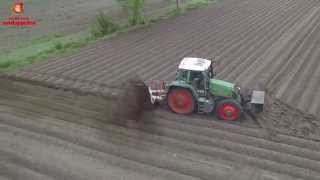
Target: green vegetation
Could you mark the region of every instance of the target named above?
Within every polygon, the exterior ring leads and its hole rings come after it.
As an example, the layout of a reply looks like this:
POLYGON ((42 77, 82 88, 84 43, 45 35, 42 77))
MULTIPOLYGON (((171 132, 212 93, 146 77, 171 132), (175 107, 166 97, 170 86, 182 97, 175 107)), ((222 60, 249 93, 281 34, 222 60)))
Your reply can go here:
POLYGON ((189 1, 188 1, 183 4, 181 4, 179 8, 173 7, 171 9, 168 13, 169 17, 174 17, 182 14, 190 10, 206 6, 211 3, 213 3, 217 1, 218 0, 191 0, 189 1))
POLYGON ((129 15, 128 20, 129 24, 132 26, 140 24, 145 24, 146 22, 144 17, 142 14, 143 9, 145 4, 145 0, 118 0, 119 3, 122 7, 125 12, 129 15))
POLYGON ((142 9, 144 4, 144 0, 120 0, 124 4, 130 1, 130 4, 126 5, 132 8, 131 15, 129 18, 129 24, 119 25, 113 22, 111 18, 102 13, 98 13, 95 23, 89 31, 81 32, 67 36, 56 35, 48 36, 44 36, 33 40, 25 46, 2 54, 0 54, 0 72, 11 72, 35 62, 45 60, 51 57, 65 55, 65 53, 72 53, 80 48, 96 41, 99 39, 104 38, 103 39, 115 36, 121 33, 125 33, 133 29, 143 27, 161 20, 177 16, 182 14, 189 10, 208 5, 209 3, 216 2, 216 0, 192 0, 181 4, 179 10, 175 7, 175 0, 167 12, 162 16, 153 17, 146 19, 142 16, 142 9))
POLYGON ((80 33, 66 37, 54 38, 48 38, 45 42, 42 38, 39 42, 35 43, 23 48, 20 48, 14 51, 10 52, 6 54, 0 54, 0 72, 10 72, 38 61, 41 61, 52 57, 61 55, 67 52, 73 52, 86 45, 90 43, 95 41, 95 38, 87 35, 90 33, 80 33))
POLYGON ((119 30, 120 26, 114 23, 111 18, 105 15, 104 13, 100 12, 96 19, 98 19, 95 21, 97 21, 95 25, 93 25, 91 32, 93 36, 94 37, 98 38, 106 35, 111 34, 119 30))
POLYGON ((63 44, 61 42, 57 42, 57 44, 56 42, 54 48, 57 50, 61 50, 63 48, 63 44))
POLYGON ((144 24, 145 22, 145 20, 143 16, 142 15, 142 10, 144 6, 144 0, 128 0, 129 6, 129 8, 131 12, 131 16, 129 18, 129 22, 131 25, 144 24))

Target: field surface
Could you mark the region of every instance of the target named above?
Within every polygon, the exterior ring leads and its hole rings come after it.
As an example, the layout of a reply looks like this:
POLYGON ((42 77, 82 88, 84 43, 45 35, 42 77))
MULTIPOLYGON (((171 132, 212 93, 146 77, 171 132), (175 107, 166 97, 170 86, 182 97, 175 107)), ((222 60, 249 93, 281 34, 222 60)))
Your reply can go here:
POLYGON ((310 141, 279 134, 271 134, 264 130, 256 127, 249 127, 210 120, 206 120, 198 116, 189 117, 176 115, 162 110, 147 111, 140 122, 130 120, 120 123, 110 118, 113 101, 92 93, 87 95, 54 89, 27 83, 0 78, 1 85, 0 91, 0 135, 0 174, 1 179, 72 179, 122 179, 147 180, 170 179, 193 180, 197 179, 210 180, 216 179, 243 180, 296 180, 300 179, 317 180, 320 176, 320 144, 310 141))
POLYGON ((237 83, 246 88, 254 88, 258 86, 267 91, 268 98, 265 113, 261 117, 264 126, 271 129, 279 129, 288 133, 315 139, 320 139, 320 82, 320 67, 319 63, 320 49, 319 45, 320 11, 319 1, 315 0, 243 0, 239 1, 227 0, 210 7, 196 10, 177 18, 167 20, 152 26, 134 31, 122 36, 107 40, 85 48, 79 53, 62 58, 54 59, 26 68, 15 74, 19 77, 35 80, 74 89, 85 89, 89 91, 106 91, 110 93, 120 87, 123 82, 134 73, 141 75, 145 80, 159 79, 170 80, 174 78, 178 63, 184 56, 194 56, 207 58, 216 57, 218 78, 237 83))
POLYGON ((320 86, 319 36, 320 30, 320 2, 316 0, 224 0, 212 6, 194 11, 173 19, 169 19, 142 29, 138 29, 121 36, 102 41, 82 49, 79 53, 61 58, 52 59, 23 69, 7 77, 0 77, 0 99, 0 179, 160 179, 174 179, 283 180, 307 180, 320 179, 320 143, 314 139, 320 139, 320 86), (146 81, 156 79, 172 80, 179 62, 184 56, 216 57, 219 78, 237 83, 244 87, 262 87, 267 93, 265 112, 258 117, 258 123, 245 118, 238 123, 226 123, 199 115, 189 116, 179 116, 162 109, 145 112, 141 122, 129 120, 120 123, 112 118, 112 113, 115 109, 114 104, 125 80, 137 72, 146 81))

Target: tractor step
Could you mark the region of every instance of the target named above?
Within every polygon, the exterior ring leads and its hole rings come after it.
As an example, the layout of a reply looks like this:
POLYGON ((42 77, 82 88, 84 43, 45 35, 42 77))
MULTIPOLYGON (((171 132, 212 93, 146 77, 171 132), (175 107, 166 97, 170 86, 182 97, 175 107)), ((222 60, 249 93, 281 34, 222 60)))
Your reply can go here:
POLYGON ((211 113, 213 111, 214 105, 213 101, 210 100, 206 98, 202 97, 201 96, 198 100, 198 113, 211 113))

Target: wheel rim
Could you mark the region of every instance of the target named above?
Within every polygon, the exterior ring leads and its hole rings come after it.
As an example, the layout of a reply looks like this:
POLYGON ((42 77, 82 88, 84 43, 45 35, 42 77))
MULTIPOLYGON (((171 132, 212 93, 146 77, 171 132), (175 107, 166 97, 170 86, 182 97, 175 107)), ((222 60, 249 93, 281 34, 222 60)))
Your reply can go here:
POLYGON ((176 113, 183 114, 187 114, 192 112, 194 108, 194 103, 193 98, 189 91, 185 90, 175 90, 170 93, 168 98, 168 102, 170 109, 176 113))
POLYGON ((238 120, 238 119, 240 116, 240 109, 234 105, 232 104, 223 104, 219 109, 218 111, 219 115, 223 120, 230 121, 234 121, 238 120))

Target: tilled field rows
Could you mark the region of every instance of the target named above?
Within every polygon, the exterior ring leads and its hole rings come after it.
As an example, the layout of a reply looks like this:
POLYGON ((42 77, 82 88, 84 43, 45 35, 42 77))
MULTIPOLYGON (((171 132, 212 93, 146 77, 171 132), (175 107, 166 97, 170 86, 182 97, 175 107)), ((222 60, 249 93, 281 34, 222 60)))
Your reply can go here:
POLYGON ((136 72, 148 79, 164 79, 168 80, 173 78, 177 64, 182 57, 196 55, 202 57, 210 57, 217 56, 221 63, 220 68, 222 78, 226 78, 227 74, 231 73, 230 69, 226 70, 230 63, 235 64, 240 55, 243 61, 254 54, 258 57, 291 26, 303 17, 315 3, 308 1, 280 1, 241 1, 235 2, 231 1, 227 1, 219 6, 210 8, 200 11, 196 11, 189 14, 166 23, 164 22, 145 29, 130 33, 126 36, 117 38, 85 49, 80 53, 66 58, 48 61, 27 69, 25 73, 31 73, 31 78, 41 78, 41 75, 47 75, 52 76, 51 82, 55 83, 54 78, 71 79, 92 82, 96 82, 108 84, 109 86, 116 85, 131 74, 136 72))
POLYGON ((234 80, 239 71, 243 72, 244 66, 251 62, 255 62, 257 58, 261 55, 292 26, 304 17, 316 3, 311 1, 280 1, 242 1, 236 2, 228 1, 218 7, 214 7, 199 11, 193 12, 183 17, 177 18, 176 21, 164 23, 130 33, 127 35, 85 49, 80 53, 65 58, 54 60, 39 64, 25 70, 26 72, 30 71, 31 74, 39 74, 36 78, 41 78, 41 74, 52 76, 50 80, 54 83, 54 77, 84 81, 104 83, 110 86, 115 85, 125 79, 131 74, 135 72, 139 73, 147 79, 172 79, 174 76, 176 65, 184 56, 193 55, 198 55, 202 57, 210 57, 217 56, 220 63, 220 76, 229 80, 234 80), (237 67, 239 61, 242 62, 247 59, 240 67, 236 68, 237 73, 231 73, 233 68, 237 67), (183 28, 176 28, 181 24, 183 24, 183 28))
POLYGON ((0 88, 0 109, 1 113, 0 122, 0 177, 4 179, 112 179, 217 179, 257 180, 270 179, 276 180, 299 179, 320 179, 320 145, 315 142, 284 135, 272 135, 261 129, 243 127, 236 125, 187 117, 178 116, 163 111, 145 112, 144 120, 139 123, 129 120, 124 124, 119 124, 108 119, 111 101, 94 95, 79 95, 69 92, 16 82, 1 79, 1 83, 7 85, 0 88))
POLYGON ((263 118, 270 128, 280 130, 285 129, 291 134, 320 139, 320 123, 319 119, 320 111, 320 87, 319 42, 320 2, 316 0, 239 0, 226 0, 211 7, 193 11, 180 17, 164 21, 146 28, 136 30, 125 35, 101 42, 85 48, 79 53, 69 56, 37 64, 18 72, 15 76, 47 83, 61 87, 97 92, 102 91, 113 96, 122 82, 135 73, 139 74, 146 80, 158 79, 173 80, 178 63, 185 56, 195 56, 207 58, 215 56, 218 63, 217 69, 219 78, 240 84, 242 87, 253 88, 257 86, 264 87, 268 94, 267 104, 263 118), (290 121, 296 117, 296 121, 290 121))

